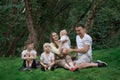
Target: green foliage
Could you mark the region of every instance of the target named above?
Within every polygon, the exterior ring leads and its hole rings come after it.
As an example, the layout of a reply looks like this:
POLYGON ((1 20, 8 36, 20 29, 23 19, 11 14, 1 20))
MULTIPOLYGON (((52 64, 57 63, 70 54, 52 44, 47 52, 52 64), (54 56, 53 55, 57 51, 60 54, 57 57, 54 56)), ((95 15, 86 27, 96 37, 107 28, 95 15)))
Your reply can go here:
MULTIPOLYGON (((40 48, 40 52, 37 53, 43 52, 42 51, 42 46, 44 42, 50 42, 49 37, 50 37, 50 33, 54 31, 58 33, 58 35, 61 29, 65 29, 69 32, 74 26, 76 23, 80 23, 85 24, 90 8, 93 3, 94 0, 29 0, 30 2, 30 7, 32 15, 34 26, 36 31, 37 31, 40 48)), ((9 48, 10 50, 13 46, 13 49, 15 49, 10 51, 11 54, 9 55, 15 55, 13 54, 19 55, 18 52, 19 54, 22 48, 23 50, 24 44, 24 43, 27 39, 29 34, 26 24, 25 16, 25 12, 23 12, 23 11, 25 7, 24 0, 1 0, 0 3, 0 50, 1 56, 9 53, 9 48), (15 43, 14 45, 12 44, 15 43)), ((120 42, 119 44, 120 38, 120 13, 120 1, 118 0, 105 0, 103 4, 102 3, 98 13, 97 14, 97 18, 96 16, 95 22, 90 30, 90 35, 92 36, 93 40, 93 48, 96 49, 108 48, 111 47, 120 46, 120 42)), ((73 28, 69 35, 71 42, 73 46, 76 46, 76 42, 75 40, 76 34, 74 29, 73 28)), ((99 0, 95 0, 98 1, 99 3, 99 0)))
POLYGON ((120 35, 120 21, 119 17, 120 17, 118 9, 120 9, 120 7, 115 7, 120 5, 119 4, 119 3, 116 2, 112 0, 109 1, 108 1, 105 3, 106 4, 102 6, 97 16, 97 18, 93 27, 91 30, 91 32, 90 32, 93 38, 93 47, 96 49, 106 48, 118 46, 120 45, 119 40, 120 40, 120 36, 117 35, 120 35), (112 5, 109 5, 110 4, 112 5))
MULTIPOLYGON (((9 0, 7 4, 7 0, 6 1, 6 3, 4 2, 5 0, 1 1, 0 1, 2 5, 0 5, 0 18, 1 16, 0 21, 0 53, 5 55, 7 53, 7 49, 8 51, 10 47, 14 42, 15 40, 19 42, 20 43, 16 43, 15 46, 20 47, 20 46, 22 47, 24 42, 26 39, 28 35, 25 34, 29 33, 27 31, 20 41, 18 39, 22 33, 26 31, 27 29, 25 20, 25 16, 22 12, 22 11, 24 7, 24 3, 22 2, 9 2, 9 0)), ((16 53, 16 48, 14 49, 15 51, 16 53)))

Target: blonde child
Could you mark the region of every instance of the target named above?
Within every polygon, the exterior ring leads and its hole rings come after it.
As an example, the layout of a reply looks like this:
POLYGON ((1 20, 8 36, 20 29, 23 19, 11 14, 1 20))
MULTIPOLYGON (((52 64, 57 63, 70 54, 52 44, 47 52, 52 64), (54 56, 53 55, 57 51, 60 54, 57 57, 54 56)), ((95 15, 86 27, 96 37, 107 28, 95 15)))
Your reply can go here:
POLYGON ((42 68, 40 69, 45 70, 51 70, 51 67, 52 69, 55 62, 54 63, 55 60, 54 55, 51 51, 51 48, 50 43, 45 43, 43 46, 44 51, 41 55, 40 60, 40 64, 41 62, 42 68))

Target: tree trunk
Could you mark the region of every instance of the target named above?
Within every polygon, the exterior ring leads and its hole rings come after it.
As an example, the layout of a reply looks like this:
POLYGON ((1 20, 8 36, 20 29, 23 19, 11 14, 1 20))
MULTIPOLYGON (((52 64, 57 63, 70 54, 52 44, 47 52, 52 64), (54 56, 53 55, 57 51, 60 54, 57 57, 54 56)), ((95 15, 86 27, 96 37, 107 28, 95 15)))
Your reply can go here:
POLYGON ((101 3, 102 5, 104 1, 100 0, 94 0, 93 3, 93 5, 91 7, 90 12, 89 10, 87 21, 86 20, 85 26, 87 30, 88 34, 90 31, 90 30, 92 27, 96 18, 97 13, 98 13, 101 6, 101 3))
POLYGON ((15 56, 16 46, 16 45, 22 38, 25 34, 26 32, 25 31, 23 32, 18 36, 20 37, 15 38, 11 43, 8 49, 6 55, 5 53, 5 57, 9 57, 11 54, 11 56, 15 56))
MULTIPOLYGON (((8 49, 6 51, 5 57, 7 57, 10 56, 11 54, 13 54, 13 51, 15 49, 15 46, 13 45, 16 44, 14 43, 14 40, 12 42, 10 42, 10 45, 8 46, 7 42, 9 41, 5 40, 5 42, 3 43, 3 47, 6 47, 7 45, 8 49), (14 44, 13 43, 14 43, 14 44)), ((14 18, 12 21, 10 21, 7 28, 7 31, 5 36, 6 36, 6 38, 10 39, 11 38, 11 35, 13 37, 12 32, 15 21, 16 22, 16 19, 14 18)), ((14 15, 17 13, 17 8, 15 6, 12 6, 12 9, 11 12, 10 11, 9 18, 8 18, 8 21, 9 19, 13 18, 14 15)), ((11 4, 12 4, 13 0, 11 0, 11 4)), ((3 53, 2 55, 4 55, 3 53)), ((15 37, 16 38, 16 37, 15 37)), ((15 52, 14 53, 15 53, 15 52)))
POLYGON ((79 16, 77 20, 72 26, 68 33, 69 34, 73 31, 77 23, 78 24, 83 18, 84 20, 85 15, 86 16, 90 9, 92 5, 92 2, 91 2, 88 7, 89 8, 86 8, 85 12, 79 16))
POLYGON ((30 33, 28 39, 28 40, 33 41, 35 45, 35 49, 38 50, 39 46, 38 38, 36 30, 35 30, 32 18, 30 9, 29 0, 23 0, 25 1, 25 5, 26 11, 25 10, 26 17, 26 21, 28 30, 30 33))

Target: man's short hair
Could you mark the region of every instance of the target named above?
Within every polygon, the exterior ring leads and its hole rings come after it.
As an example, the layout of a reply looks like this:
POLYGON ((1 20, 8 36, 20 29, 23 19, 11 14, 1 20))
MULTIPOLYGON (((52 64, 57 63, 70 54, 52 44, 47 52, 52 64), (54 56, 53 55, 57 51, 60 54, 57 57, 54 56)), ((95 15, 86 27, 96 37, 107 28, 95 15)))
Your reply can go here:
POLYGON ((76 24, 75 29, 77 27, 81 27, 85 29, 85 26, 82 24, 76 24))

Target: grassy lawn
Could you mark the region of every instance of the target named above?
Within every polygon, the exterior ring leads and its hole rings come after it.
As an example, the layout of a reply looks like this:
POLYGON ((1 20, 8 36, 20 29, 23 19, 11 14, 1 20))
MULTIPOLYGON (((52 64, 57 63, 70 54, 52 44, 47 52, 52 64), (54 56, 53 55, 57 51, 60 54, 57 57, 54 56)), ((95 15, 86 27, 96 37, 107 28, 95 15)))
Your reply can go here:
POLYGON ((40 69, 33 70, 29 72, 28 71, 24 71, 22 72, 18 71, 18 69, 21 65, 22 63, 21 59, 16 57, 12 58, 0 58, 0 80, 120 80, 120 47, 116 48, 114 48, 101 50, 93 51, 93 56, 94 60, 100 59, 101 60, 106 61, 109 65, 108 67, 102 68, 92 68, 82 69, 78 71, 74 72, 72 72, 67 70, 61 69, 63 68, 57 69, 54 71, 49 71, 45 72, 40 70, 40 69))

